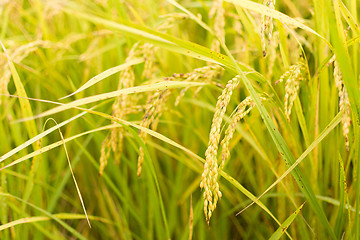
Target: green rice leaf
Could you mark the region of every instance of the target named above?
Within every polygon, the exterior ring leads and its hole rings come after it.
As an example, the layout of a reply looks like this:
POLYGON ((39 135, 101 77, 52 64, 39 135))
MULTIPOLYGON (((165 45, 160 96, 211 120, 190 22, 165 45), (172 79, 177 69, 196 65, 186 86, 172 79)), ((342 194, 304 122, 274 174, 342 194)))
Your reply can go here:
POLYGON ((303 203, 293 214, 288 217, 274 233, 269 239, 270 240, 276 240, 280 239, 286 230, 295 219, 298 215, 302 209, 305 203, 303 203))
MULTIPOLYGON (((87 104, 96 102, 123 95, 153 91, 176 88, 188 87, 197 86, 201 86, 206 85, 205 83, 197 82, 173 81, 165 81, 159 82, 154 84, 144 85, 128 88, 121 89, 116 91, 105 93, 97 95, 76 100, 66 104, 61 104, 61 106, 56 107, 33 117, 19 120, 20 121, 26 121, 51 115, 60 112, 76 107, 87 104)), ((1 157, 0 160, 1 162, 1 157)))
POLYGON ((59 100, 67 98, 80 92, 94 85, 100 81, 125 69, 129 67, 140 63, 144 61, 144 60, 140 58, 135 58, 137 59, 133 59, 125 63, 115 67, 109 69, 99 74, 92 78, 88 81, 76 91, 66 96, 59 99, 59 100))

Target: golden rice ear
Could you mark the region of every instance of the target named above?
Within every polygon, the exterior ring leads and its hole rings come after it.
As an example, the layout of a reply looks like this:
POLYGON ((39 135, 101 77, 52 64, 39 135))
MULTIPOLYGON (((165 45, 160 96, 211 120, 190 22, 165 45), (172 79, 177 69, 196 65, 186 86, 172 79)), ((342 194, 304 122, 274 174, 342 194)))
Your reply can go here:
POLYGON ((99 175, 102 176, 105 168, 107 166, 108 160, 110 153, 110 145, 111 145, 110 141, 111 141, 109 136, 107 136, 103 141, 101 147, 100 165, 99 168, 99 175))
POLYGON ((229 81, 219 97, 217 102, 215 111, 210 131, 208 147, 205 153, 206 161, 204 166, 204 170, 202 174, 202 179, 200 185, 200 187, 204 189, 203 197, 204 199, 204 212, 208 225, 213 211, 215 210, 218 200, 222 195, 220 191, 218 182, 219 168, 217 161, 217 154, 220 138, 221 126, 222 120, 225 114, 228 103, 229 104, 232 93, 235 88, 239 85, 241 77, 238 75, 229 81))
MULTIPOLYGON (((114 160, 116 164, 120 164, 120 158, 122 153, 124 133, 124 128, 112 128, 109 143, 114 154, 114 160)), ((112 116, 122 119, 126 119, 127 112, 125 111, 130 108, 131 108, 132 104, 132 100, 131 96, 127 95, 119 95, 115 100, 112 106, 112 116)), ((134 86, 135 79, 135 75, 133 70, 133 66, 130 66, 120 72, 119 78, 118 89, 128 88, 134 86)), ((126 59, 124 63, 131 61, 136 58, 141 57, 142 53, 141 47, 139 41, 132 46, 126 59)))
MULTIPOLYGON (((266 46, 271 44, 270 43, 272 38, 273 28, 273 26, 272 17, 265 15, 263 15, 262 23, 260 33, 261 31, 261 39, 262 47, 263 57, 265 57, 267 53, 266 50, 266 46)), ((272 9, 275 9, 275 0, 264 0, 264 2, 263 4, 272 9)))
POLYGON ((297 96, 300 85, 300 82, 304 80, 304 74, 305 68, 304 63, 300 61, 298 64, 290 66, 289 70, 282 75, 281 78, 275 83, 277 84, 285 80, 286 78, 285 88, 284 107, 285 115, 288 121, 290 121, 290 117, 293 104, 297 96))
MULTIPOLYGON (((193 81, 193 82, 197 81, 207 83, 211 83, 212 80, 223 73, 224 70, 225 69, 218 65, 209 65, 211 66, 207 66, 195 69, 194 72, 182 74, 184 73, 177 74, 173 74, 172 78, 180 78, 185 80, 186 81, 193 81)), ((175 105, 176 107, 179 103, 181 99, 189 88, 183 88, 175 101, 175 105)), ((201 90, 201 86, 195 91, 195 95, 201 90)))
MULTIPOLYGON (((142 73, 142 78, 152 78, 156 69, 154 68, 155 54, 159 47, 154 46, 153 44, 147 43, 140 45, 140 42, 136 42, 131 48, 125 62, 128 62, 136 58, 140 57, 144 58, 145 63, 144 65, 144 69, 142 73)), ((115 101, 112 107, 114 117, 122 119, 126 119, 127 111, 133 107, 133 100, 131 96, 125 95, 120 95, 115 101)), ((110 144, 114 155, 115 162, 118 164, 120 163, 120 157, 122 153, 124 129, 122 128, 114 128, 111 132, 110 144)), ((118 89, 133 87, 135 80, 135 75, 133 70, 133 66, 131 66, 120 72, 119 83, 118 89)), ((157 27, 157 30, 164 31, 171 27, 175 24, 178 19, 185 19, 188 17, 186 14, 178 13, 166 14, 166 19, 161 25, 157 27)), ((141 173, 141 168, 143 160, 143 151, 141 147, 140 152, 138 163, 138 175, 142 174, 141 173)))
MULTIPOLYGON (((158 122, 161 116, 165 109, 165 104, 171 92, 171 91, 166 89, 162 91, 157 91, 152 95, 150 97, 148 101, 148 106, 147 106, 141 123, 140 126, 146 128, 150 128, 150 125, 153 130, 156 130, 158 122)), ((139 150, 139 154, 137 168, 137 175, 139 176, 141 175, 142 167, 144 159, 144 151, 142 147, 140 147, 139 150)), ((145 142, 147 135, 144 131, 140 131, 139 134, 140 138, 145 142)))
POLYGON ((342 127, 343 133, 343 135, 345 139, 345 146, 348 152, 349 150, 349 135, 351 123, 350 101, 348 96, 347 91, 343 82, 342 75, 337 61, 335 55, 334 56, 329 62, 330 63, 334 62, 334 76, 335 84, 338 89, 339 99, 339 104, 340 112, 343 112, 342 121, 343 129, 342 127))
POLYGON ((214 21, 214 25, 213 27, 215 36, 219 39, 214 39, 212 43, 211 49, 217 52, 220 52, 220 44, 219 40, 225 43, 225 16, 224 18, 225 11, 223 7, 223 0, 214 0, 214 1, 209 13, 209 17, 211 18, 215 17, 214 21))
POLYGON ((152 78, 156 69, 153 66, 155 58, 155 54, 158 48, 159 47, 155 47, 153 44, 145 43, 142 47, 142 51, 145 62, 144 69, 142 74, 142 78, 148 79, 152 78))
MULTIPOLYGON (((255 105, 255 103, 251 97, 252 96, 249 96, 246 98, 238 105, 236 113, 233 115, 232 120, 227 129, 225 133, 225 135, 222 141, 221 142, 222 149, 221 158, 222 159, 221 163, 218 170, 222 170, 224 166, 226 161, 230 156, 229 146, 230 140, 231 140, 236 129, 236 127, 237 123, 247 115, 252 109, 255 105)), ((265 98, 261 98, 262 101, 265 98)))

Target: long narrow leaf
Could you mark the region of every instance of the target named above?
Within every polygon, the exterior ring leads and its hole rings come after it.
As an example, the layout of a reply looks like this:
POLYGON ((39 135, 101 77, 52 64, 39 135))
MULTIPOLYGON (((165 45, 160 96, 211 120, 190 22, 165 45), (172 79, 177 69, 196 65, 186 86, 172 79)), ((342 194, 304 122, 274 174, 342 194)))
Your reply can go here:
POLYGON ((60 98, 60 100, 63 99, 67 98, 80 92, 92 86, 102 80, 108 77, 125 69, 129 67, 140 63, 144 61, 144 60, 140 58, 135 58, 137 59, 133 59, 125 63, 115 67, 109 69, 99 74, 92 78, 88 81, 82 86, 74 92, 64 97, 60 98))
POLYGON ((298 215, 302 209, 305 203, 304 203, 291 215, 284 221, 281 225, 274 233, 269 239, 270 240, 276 240, 280 239, 286 230, 295 219, 298 215))
MULTIPOLYGON (((196 86, 200 86, 205 85, 205 83, 195 82, 167 81, 159 82, 154 84, 144 85, 128 88, 122 89, 115 91, 101 94, 76 100, 66 104, 62 104, 59 106, 44 112, 40 114, 30 118, 22 119, 18 121, 26 121, 47 116, 79 106, 116 97, 121 95, 125 95, 144 92, 160 90, 175 88, 187 87, 196 86)), ((1 162, 1 157, 0 160, 1 162)))

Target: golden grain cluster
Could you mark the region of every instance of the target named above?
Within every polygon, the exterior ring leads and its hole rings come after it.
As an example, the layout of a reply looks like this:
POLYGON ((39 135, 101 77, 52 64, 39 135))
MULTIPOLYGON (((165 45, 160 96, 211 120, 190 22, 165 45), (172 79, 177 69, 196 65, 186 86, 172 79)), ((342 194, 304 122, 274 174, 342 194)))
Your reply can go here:
POLYGON ((343 135, 345 139, 345 145, 348 152, 349 150, 350 143, 349 138, 350 127, 351 123, 350 102, 347 92, 347 91, 343 82, 341 71, 339 67, 337 60, 336 62, 336 57, 335 54, 329 62, 329 64, 334 63, 334 76, 335 84, 338 90, 339 100, 339 106, 340 110, 343 114, 342 119, 343 131, 343 135))

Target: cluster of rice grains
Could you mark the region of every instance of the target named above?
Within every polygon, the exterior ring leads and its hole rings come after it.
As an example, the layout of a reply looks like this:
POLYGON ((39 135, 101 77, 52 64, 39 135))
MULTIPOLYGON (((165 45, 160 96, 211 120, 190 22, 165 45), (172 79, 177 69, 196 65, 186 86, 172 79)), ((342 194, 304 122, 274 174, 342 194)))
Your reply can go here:
MULTIPOLYGON (((104 139, 101 147, 100 166, 99 172, 101 176, 107 164, 107 160, 110 155, 110 149, 114 154, 114 159, 117 164, 119 164, 121 155, 124 135, 124 128, 113 128, 110 135, 104 139)), ((141 44, 138 42, 132 46, 125 61, 125 63, 130 61, 136 58, 143 57, 145 62, 142 74, 143 79, 152 79, 156 68, 154 67, 155 55, 158 48, 152 44, 146 43, 141 44)), ((120 95, 115 101, 112 107, 113 112, 112 114, 115 118, 124 119, 130 113, 143 109, 144 108, 137 109, 134 105, 135 99, 129 95, 120 95)), ((133 87, 135 82, 134 66, 130 66, 120 72, 118 89, 133 87)), ((157 27, 157 31, 164 31, 174 26, 174 25, 178 19, 186 19, 188 15, 180 13, 173 13, 162 16, 165 20, 157 27)), ((142 156, 143 154, 140 148, 140 155, 139 159, 140 165, 138 172, 138 176, 141 171, 142 156)), ((149 115, 148 111, 151 111, 145 107, 146 108, 145 113, 149 115)), ((157 97, 151 97, 151 99, 155 99, 157 97)), ((141 133, 139 134, 142 136, 145 134, 141 133)), ((147 125, 151 124, 146 121, 147 125)))
MULTIPOLYGON (((166 107, 166 103, 173 90, 165 89, 149 95, 145 105, 139 110, 144 110, 144 114, 140 126, 148 129, 156 130, 160 118, 166 107)), ((222 74, 224 70, 221 66, 215 65, 211 65, 195 69, 193 72, 187 73, 176 73, 169 77, 165 77, 164 80, 171 81, 177 80, 188 81, 196 81, 214 84, 213 79, 222 74)), ((111 135, 104 139, 101 150, 100 165, 100 174, 102 174, 105 167, 110 153, 108 149, 112 149, 116 161, 120 157, 124 130, 121 128, 114 128, 111 133, 111 135)), ((113 116, 122 119, 130 112, 126 110, 134 106, 134 99, 130 99, 128 95, 118 97, 113 106, 113 116)), ((129 67, 121 72, 120 76, 121 82, 120 88, 130 87, 134 86, 135 76, 133 71, 133 67, 129 67)), ((149 49, 149 47, 140 48, 136 43, 129 53, 127 61, 137 57, 142 54, 145 56, 142 49, 149 49)), ((140 176, 144 159, 144 149, 140 146, 137 168, 137 175, 140 176)), ((181 99, 189 88, 183 88, 175 101, 175 106, 178 105, 181 99)), ((139 133, 140 138, 145 142, 147 136, 146 132, 140 130, 139 133)), ((202 89, 199 86, 195 91, 194 97, 202 89)), ((145 68, 143 72, 151 72, 145 68)))
POLYGON ((213 42, 211 47, 214 51, 219 52, 220 52, 220 41, 224 43, 225 43, 225 16, 224 18, 225 11, 223 7, 223 0, 214 0, 213 4, 209 12, 209 16, 210 18, 214 18, 214 33, 218 40, 216 38, 213 42))
POLYGON ((343 131, 343 135, 345 139, 345 145, 348 152, 349 150, 349 135, 351 122, 350 107, 350 101, 348 97, 347 91, 343 82, 342 76, 338 63, 337 63, 335 55, 331 58, 331 59, 328 64, 334 63, 334 76, 335 84, 338 90, 339 98, 339 106, 340 110, 343 114, 342 119, 343 131))
MULTIPOLYGON (((267 43, 269 46, 272 38, 273 29, 273 25, 272 18, 268 16, 264 15, 263 16, 261 28, 261 39, 263 55, 265 58, 266 54, 266 47, 267 43)), ((275 9, 275 0, 264 0, 264 5, 272 9, 275 9)))
MULTIPOLYGON (((169 89, 166 89, 161 91, 157 91, 152 95, 150 96, 147 102, 148 106, 146 108, 145 114, 140 125, 145 128, 150 128, 151 125, 151 129, 156 130, 160 117, 162 114, 165 108, 165 104, 171 92, 169 89)), ((144 159, 144 151, 142 147, 140 147, 139 150, 139 154, 137 168, 137 175, 140 176, 144 159)), ((140 136, 141 139, 145 142, 147 136, 146 132, 140 130, 139 132, 140 136)))
POLYGON ((221 143, 222 147, 222 160, 220 164, 218 164, 218 149, 220 141, 221 129, 222 120, 226 112, 226 109, 230 101, 233 90, 236 89, 240 82, 240 76, 236 76, 229 81, 219 97, 217 102, 209 136, 209 140, 208 147, 205 153, 206 160, 203 171, 200 186, 204 190, 203 194, 204 202, 204 211, 207 223, 209 224, 210 219, 219 199, 222 195, 219 187, 218 178, 220 172, 224 166, 225 162, 229 156, 229 142, 231 139, 235 130, 236 125, 255 105, 251 98, 247 97, 244 101, 240 103, 235 114, 233 115, 232 120, 225 133, 225 135, 221 143))
POLYGON ((290 66, 289 70, 284 73, 281 77, 276 83, 277 84, 284 81, 286 78, 285 86, 284 109, 287 120, 290 121, 291 110, 298 93, 300 85, 300 82, 304 80, 304 78, 306 71, 307 70, 305 65, 303 56, 301 54, 300 56, 300 60, 297 64, 290 66))
MULTIPOLYGON (((110 148, 114 154, 114 161, 118 164, 122 152, 123 136, 124 132, 123 128, 113 128, 110 135, 105 138, 102 144, 101 149, 100 164, 100 168, 99 172, 101 176, 107 164, 107 160, 110 153, 110 148)), ((117 118, 123 119, 127 115, 125 110, 132 106, 131 100, 129 95, 119 95, 112 106, 113 111, 112 115, 117 118)), ((120 72, 120 76, 119 80, 118 89, 127 88, 134 86, 135 79, 135 75, 133 71, 133 67, 131 66, 120 72)), ((139 43, 135 43, 129 53, 125 63, 143 54, 139 47, 139 43)))
MULTIPOLYGON (((164 90, 155 92, 152 96, 150 96, 147 102, 148 106, 146 108, 145 114, 141 123, 141 126, 145 128, 150 128, 156 130, 159 120, 165 108, 165 104, 171 92, 168 88, 164 90)), ((183 73, 178 74, 176 73, 169 77, 163 78, 168 81, 178 80, 189 81, 211 82, 216 76, 222 74, 223 68, 219 66, 213 65, 215 66, 207 66, 200 68, 196 69, 192 72, 183 74, 183 73)), ((140 176, 144 159, 144 152, 141 146, 139 152, 137 175, 140 176)), ((175 104, 176 106, 180 100, 184 95, 188 88, 184 88, 180 93, 176 99, 175 104)), ((144 131, 140 131, 140 135, 141 139, 145 142, 147 134, 144 131)), ((197 93, 200 89, 198 87, 197 93)))

